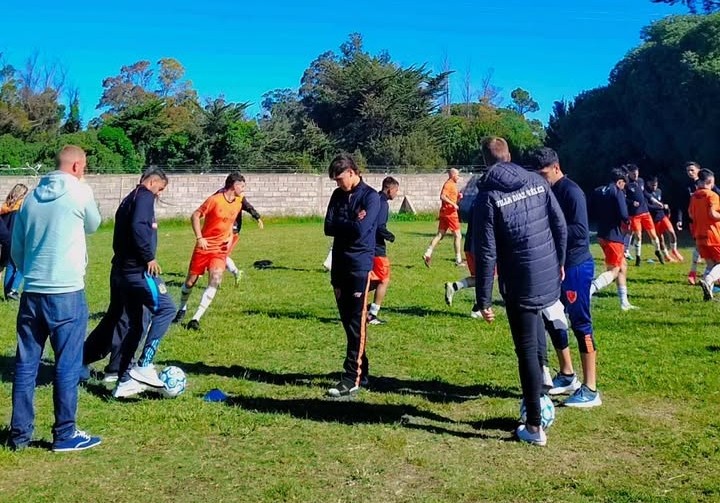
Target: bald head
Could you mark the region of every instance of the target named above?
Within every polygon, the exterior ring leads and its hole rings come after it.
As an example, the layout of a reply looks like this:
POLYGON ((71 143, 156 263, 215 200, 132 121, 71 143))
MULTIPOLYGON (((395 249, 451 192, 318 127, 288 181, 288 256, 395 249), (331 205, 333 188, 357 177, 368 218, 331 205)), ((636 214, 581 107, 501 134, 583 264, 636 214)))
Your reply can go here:
POLYGON ((453 180, 457 182, 459 178, 459 170, 454 168, 451 168, 447 170, 448 178, 453 180))
POLYGON ((86 155, 82 148, 72 145, 65 145, 57 155, 56 164, 57 169, 72 175, 79 179, 83 177, 86 165, 87 164, 86 155))

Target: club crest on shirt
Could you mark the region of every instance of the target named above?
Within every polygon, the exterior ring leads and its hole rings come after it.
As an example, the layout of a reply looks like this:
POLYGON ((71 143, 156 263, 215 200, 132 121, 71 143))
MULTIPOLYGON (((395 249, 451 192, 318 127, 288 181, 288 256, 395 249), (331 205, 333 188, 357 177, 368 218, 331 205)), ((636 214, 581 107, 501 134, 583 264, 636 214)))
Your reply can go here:
POLYGON ((566 294, 567 300, 572 304, 574 304, 576 302, 577 298, 577 292, 575 291, 567 291, 566 294))

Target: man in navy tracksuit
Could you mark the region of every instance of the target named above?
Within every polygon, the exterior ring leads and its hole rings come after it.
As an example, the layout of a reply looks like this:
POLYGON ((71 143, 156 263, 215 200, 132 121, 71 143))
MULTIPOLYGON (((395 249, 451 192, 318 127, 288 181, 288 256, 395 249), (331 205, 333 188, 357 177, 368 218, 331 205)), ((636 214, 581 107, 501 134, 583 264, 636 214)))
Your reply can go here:
MULTIPOLYGON (((167 186, 167 177, 162 170, 151 168, 143 176, 139 185, 124 198, 116 212, 113 245, 114 254, 111 271, 111 304, 106 315, 114 319, 107 324, 112 325, 120 320, 124 313, 127 318, 127 331, 119 345, 118 383, 113 393, 113 397, 120 398, 132 396, 151 387, 162 388, 163 384, 157 375, 152 364, 159 343, 172 321, 176 308, 159 276, 161 271, 155 256, 157 245, 157 224, 155 219, 154 206, 156 196, 167 186), (133 360, 144 331, 143 315, 146 308, 151 316, 150 326, 140 358, 133 366, 133 360)), ((111 340, 100 341, 88 339, 85 350, 88 354, 96 347, 107 347, 111 340)), ((104 336, 111 339, 113 331, 107 331, 104 336)))
POLYGON ((329 167, 328 176, 336 181, 338 188, 333 192, 328 205, 324 227, 325 235, 333 237, 331 280, 341 320, 347 336, 347 347, 342 376, 338 384, 330 388, 327 393, 330 398, 351 398, 357 395, 361 387, 367 385, 368 373, 368 360, 366 354, 367 301, 376 243, 376 232, 380 201, 378 193, 363 181, 353 158, 348 154, 340 154, 334 158, 329 167))
POLYGON ((540 400, 542 389, 542 370, 538 355, 538 344, 544 337, 542 310, 554 304, 560 296, 560 289, 567 239, 567 230, 563 214, 547 182, 540 176, 511 163, 507 142, 503 138, 491 137, 483 142, 482 153, 490 168, 480 187, 473 215, 474 248, 476 263, 476 303, 484 319, 493 322, 492 293, 494 270, 497 264, 500 292, 505 301, 508 320, 518 360, 521 385, 527 413, 526 423, 519 426, 515 432, 521 441, 537 445, 546 445, 546 435, 541 426, 540 400))
POLYGON ((573 369, 568 340, 567 327, 560 328, 546 321, 546 325, 559 359, 560 370, 553 380, 553 388, 548 392, 552 395, 575 392, 564 402, 564 406, 579 407, 592 407, 601 405, 601 398, 596 386, 596 349, 590 307, 590 289, 594 276, 594 261, 589 249, 589 231, 587 205, 585 195, 578 185, 567 177, 561 169, 557 153, 551 148, 541 148, 534 153, 533 160, 538 173, 548 181, 564 215, 568 231, 565 276, 561 285, 561 301, 569 317, 571 326, 578 343, 583 371, 583 382, 581 386, 573 369))

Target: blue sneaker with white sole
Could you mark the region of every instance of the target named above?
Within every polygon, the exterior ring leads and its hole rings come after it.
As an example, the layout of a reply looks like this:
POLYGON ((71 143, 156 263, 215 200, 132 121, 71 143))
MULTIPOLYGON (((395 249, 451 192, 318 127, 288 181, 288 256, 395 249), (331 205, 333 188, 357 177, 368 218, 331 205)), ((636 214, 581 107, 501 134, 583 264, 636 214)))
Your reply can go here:
POLYGON ((553 395, 567 394, 575 392, 582 385, 578 379, 576 374, 566 375, 558 372, 552 380, 552 387, 548 392, 548 394, 553 395))
POLYGON ((52 452, 66 452, 86 450, 95 447, 101 443, 101 438, 89 435, 85 432, 80 430, 75 430, 72 436, 65 440, 61 441, 57 441, 52 444, 52 452))
POLYGON ((603 403, 602 402, 599 391, 593 391, 583 384, 577 391, 563 402, 563 405, 568 407, 589 408, 599 406, 603 403))

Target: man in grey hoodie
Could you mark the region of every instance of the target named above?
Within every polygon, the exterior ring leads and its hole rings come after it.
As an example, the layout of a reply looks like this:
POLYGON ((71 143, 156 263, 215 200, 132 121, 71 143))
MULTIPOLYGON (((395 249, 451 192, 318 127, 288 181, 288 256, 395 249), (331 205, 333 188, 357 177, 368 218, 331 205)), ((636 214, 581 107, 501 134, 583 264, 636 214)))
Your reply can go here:
POLYGON ((18 340, 12 396, 13 405, 10 436, 10 447, 17 450, 29 446, 34 426, 34 389, 40 361, 48 336, 55 355, 55 365, 53 399, 55 412, 52 451, 64 452, 88 449, 100 444, 100 438, 91 436, 75 427, 78 396, 78 382, 81 368, 88 313, 84 290, 84 280, 87 258, 85 235, 95 232, 102 221, 90 187, 85 183, 83 178, 87 162, 85 152, 77 146, 65 146, 57 156, 56 170, 41 178, 37 187, 26 199, 16 218, 12 236, 11 257, 26 279, 20 303, 17 321, 18 340))

